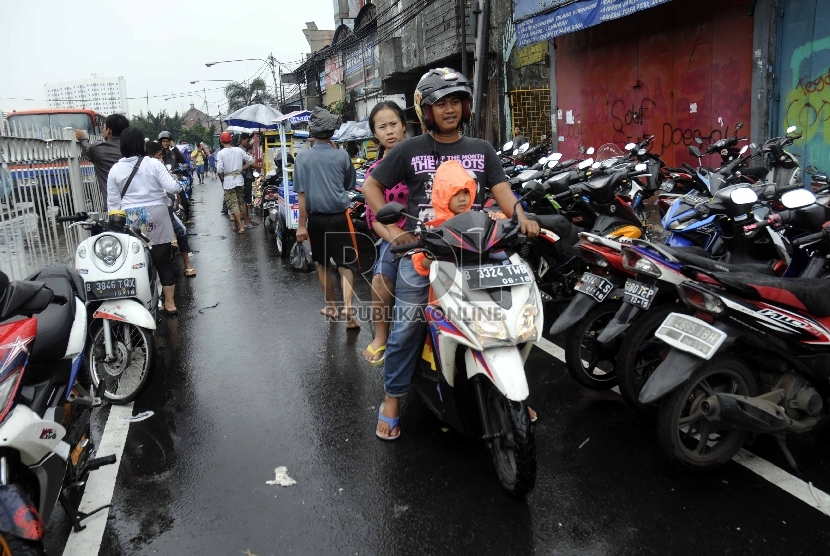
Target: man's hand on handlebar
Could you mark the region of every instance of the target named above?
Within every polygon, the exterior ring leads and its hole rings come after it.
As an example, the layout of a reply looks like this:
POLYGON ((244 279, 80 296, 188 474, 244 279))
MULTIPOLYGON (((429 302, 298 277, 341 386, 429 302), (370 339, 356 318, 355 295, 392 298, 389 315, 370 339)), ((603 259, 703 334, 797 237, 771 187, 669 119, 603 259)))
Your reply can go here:
POLYGON ((387 226, 387 230, 393 239, 391 243, 394 246, 416 242, 418 242, 418 238, 411 233, 403 230, 398 226, 393 224, 387 226))
POLYGON ((531 238, 539 235, 541 229, 539 223, 535 221, 529 220, 523 213, 519 217, 519 221, 521 228, 521 233, 531 238))

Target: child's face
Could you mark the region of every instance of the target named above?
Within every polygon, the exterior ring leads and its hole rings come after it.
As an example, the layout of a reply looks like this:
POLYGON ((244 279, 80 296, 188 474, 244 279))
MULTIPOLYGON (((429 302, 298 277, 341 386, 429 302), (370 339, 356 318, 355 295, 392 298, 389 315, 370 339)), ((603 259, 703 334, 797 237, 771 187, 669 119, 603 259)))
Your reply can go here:
POLYGON ((469 192, 466 188, 458 191, 452 196, 449 202, 449 210, 455 214, 460 214, 467 211, 471 205, 471 197, 469 192))

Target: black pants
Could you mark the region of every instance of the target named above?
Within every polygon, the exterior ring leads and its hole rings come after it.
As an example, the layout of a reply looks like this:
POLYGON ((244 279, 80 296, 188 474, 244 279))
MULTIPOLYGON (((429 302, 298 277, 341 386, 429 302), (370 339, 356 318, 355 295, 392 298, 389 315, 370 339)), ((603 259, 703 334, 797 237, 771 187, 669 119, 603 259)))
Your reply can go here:
POLYGON ((153 245, 150 251, 152 260, 161 282, 162 286, 171 286, 175 284, 175 276, 172 258, 172 247, 170 243, 153 245))

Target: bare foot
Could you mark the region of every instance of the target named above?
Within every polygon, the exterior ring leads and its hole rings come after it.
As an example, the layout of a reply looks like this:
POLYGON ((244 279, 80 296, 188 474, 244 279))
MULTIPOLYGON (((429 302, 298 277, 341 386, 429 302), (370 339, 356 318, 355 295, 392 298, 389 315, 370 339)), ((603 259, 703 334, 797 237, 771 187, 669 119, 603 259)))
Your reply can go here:
POLYGON ((368 362, 374 362, 379 360, 385 356, 383 351, 378 352, 377 350, 385 345, 386 341, 380 339, 376 336, 369 345, 375 351, 374 355, 370 352, 368 348, 363 351, 362 355, 364 359, 368 362))
MULTIPOLYGON (((381 406, 380 410, 383 415, 390 418, 395 418, 399 416, 399 400, 396 398, 392 398, 387 396, 381 406)), ((399 425, 390 431, 388 423, 378 420, 378 424, 376 430, 377 434, 384 438, 396 438, 400 433, 400 429, 399 425), (394 432, 396 434, 390 434, 394 432)))
POLYGON ((535 410, 528 406, 528 412, 532 423, 536 421, 538 417, 538 416, 535 410))
POLYGON ((355 312, 355 308, 350 308, 341 310, 341 316, 346 319, 346 329, 360 329, 360 323, 354 318, 355 312))
POLYGON ((336 307, 332 305, 328 305, 320 310, 321 314, 331 319, 335 319, 338 315, 338 311, 336 307))

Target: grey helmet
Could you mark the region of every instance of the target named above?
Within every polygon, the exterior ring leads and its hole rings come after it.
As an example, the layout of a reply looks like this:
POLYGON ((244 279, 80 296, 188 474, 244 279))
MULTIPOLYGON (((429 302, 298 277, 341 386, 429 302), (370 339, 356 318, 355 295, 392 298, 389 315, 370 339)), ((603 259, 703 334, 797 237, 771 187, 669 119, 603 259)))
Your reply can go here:
POLYGON ((159 133, 157 140, 160 141, 165 138, 172 140, 173 140, 173 137, 171 133, 167 131, 163 131, 159 133))

